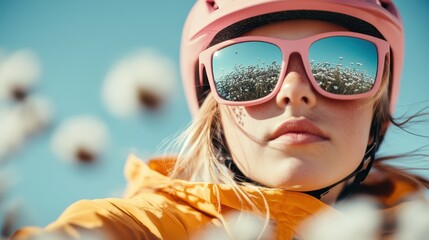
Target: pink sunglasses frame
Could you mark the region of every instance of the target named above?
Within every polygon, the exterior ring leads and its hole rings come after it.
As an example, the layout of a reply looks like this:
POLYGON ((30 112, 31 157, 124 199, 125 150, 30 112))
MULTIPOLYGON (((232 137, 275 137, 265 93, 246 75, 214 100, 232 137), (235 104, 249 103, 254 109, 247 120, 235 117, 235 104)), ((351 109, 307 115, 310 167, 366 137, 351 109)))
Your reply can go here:
POLYGON ((325 97, 338 100, 354 100, 374 96, 381 84, 384 67, 385 59, 390 47, 388 42, 384 40, 364 34, 344 31, 337 31, 335 32, 330 32, 314 35, 306 38, 295 40, 291 40, 260 36, 251 36, 241 37, 225 41, 215 45, 201 52, 199 56, 199 61, 200 65, 199 69, 200 79, 203 79, 204 69, 206 70, 207 76, 211 90, 217 102, 222 104, 234 106, 250 106, 260 104, 268 101, 278 94, 279 91, 286 75, 287 65, 291 54, 296 53, 300 54, 308 79, 316 92, 325 97), (265 97, 259 99, 248 101, 231 101, 223 99, 217 93, 213 77, 212 62, 213 54, 217 51, 231 45, 243 42, 255 42, 255 41, 271 43, 280 48, 283 55, 279 79, 273 91, 265 97), (373 88, 369 92, 350 95, 342 95, 330 93, 320 88, 312 74, 310 64, 309 54, 308 52, 311 44, 321 39, 335 36, 342 36, 353 37, 369 41, 375 44, 378 56, 378 61, 377 72, 373 88))

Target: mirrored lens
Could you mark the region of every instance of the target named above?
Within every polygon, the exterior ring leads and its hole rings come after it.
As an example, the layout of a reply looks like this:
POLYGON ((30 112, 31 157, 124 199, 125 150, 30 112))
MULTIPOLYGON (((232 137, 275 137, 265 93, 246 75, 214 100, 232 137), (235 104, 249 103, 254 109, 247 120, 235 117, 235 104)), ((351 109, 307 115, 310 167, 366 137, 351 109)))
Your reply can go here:
POLYGON ((281 68, 282 58, 281 50, 277 46, 270 43, 262 42, 242 42, 224 48, 214 53, 212 61, 213 75, 216 89, 219 96, 223 99, 231 101, 249 101, 259 99, 268 95, 273 91, 278 81, 281 68))
POLYGON ((321 89, 330 93, 345 95, 350 95, 364 93, 370 91, 374 85, 377 73, 378 59, 377 49, 374 43, 361 39, 353 37, 341 36, 336 36, 319 40, 313 43, 309 50, 309 56, 311 68, 313 75, 321 89))

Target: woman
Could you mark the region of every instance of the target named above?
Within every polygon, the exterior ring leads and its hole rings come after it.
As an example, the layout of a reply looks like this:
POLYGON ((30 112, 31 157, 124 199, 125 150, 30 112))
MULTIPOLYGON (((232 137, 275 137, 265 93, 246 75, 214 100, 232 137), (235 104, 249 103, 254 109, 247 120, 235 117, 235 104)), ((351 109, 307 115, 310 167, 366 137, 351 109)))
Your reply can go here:
POLYGON ((183 78, 190 108, 194 116, 193 123, 178 141, 182 148, 177 158, 166 157, 150 161, 147 166, 133 156, 128 161, 126 169, 129 185, 125 199, 107 199, 78 202, 67 209, 59 219, 44 229, 26 228, 16 232, 13 239, 23 239, 40 234, 51 234, 55 237, 83 237, 89 233, 109 239, 186 239, 200 236, 202 229, 213 227, 232 232, 225 218, 230 212, 241 211, 264 216, 265 222, 261 237, 269 231, 278 239, 302 238, 300 224, 321 210, 337 213, 330 205, 360 193, 371 195, 385 208, 391 208, 406 198, 416 195, 428 186, 427 181, 387 166, 376 160, 375 154, 389 125, 397 98, 403 58, 403 31, 400 19, 393 2, 385 0, 255 0, 251 1, 225 0, 202 0, 197 2, 189 15, 183 31, 181 59, 183 78))

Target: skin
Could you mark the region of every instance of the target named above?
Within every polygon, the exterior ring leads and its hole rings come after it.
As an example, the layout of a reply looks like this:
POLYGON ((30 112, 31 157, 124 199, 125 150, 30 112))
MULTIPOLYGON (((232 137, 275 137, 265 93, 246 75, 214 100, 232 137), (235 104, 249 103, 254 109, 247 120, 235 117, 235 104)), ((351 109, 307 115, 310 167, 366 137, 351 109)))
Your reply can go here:
MULTIPOLYGON (((243 173, 248 177, 266 186, 296 191, 306 191, 319 189, 339 181, 355 170, 360 163, 370 140, 369 131, 373 113, 374 100, 364 99, 344 101, 334 100, 321 96, 312 86, 305 72, 301 57, 297 54, 291 54, 286 75, 280 90, 274 98, 259 105, 247 107, 236 107, 221 105, 221 118, 227 143, 234 161, 243 173), (310 121, 322 131, 324 138, 317 141, 300 144, 269 140, 273 132, 280 124, 293 119, 304 119, 310 121)), ((320 33, 334 31, 348 31, 340 26, 325 22, 312 20, 293 20, 264 25, 245 34, 249 36, 253 35, 274 37, 286 39, 298 39, 320 33)), ((340 184, 323 197, 322 201, 332 203, 341 190, 344 184, 340 184)))

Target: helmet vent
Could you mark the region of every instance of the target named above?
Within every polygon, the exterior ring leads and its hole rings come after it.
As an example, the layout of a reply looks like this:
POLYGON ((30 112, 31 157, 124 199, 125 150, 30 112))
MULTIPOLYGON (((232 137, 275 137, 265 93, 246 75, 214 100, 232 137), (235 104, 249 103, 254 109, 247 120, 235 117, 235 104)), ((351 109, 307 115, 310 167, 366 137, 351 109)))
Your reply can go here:
POLYGON ((389 9, 390 3, 387 1, 388 2, 384 1, 380 1, 380 5, 385 9, 389 9))
POLYGON ((399 18, 399 14, 395 6, 394 5, 391 0, 380 0, 380 5, 385 9, 395 16, 399 18))
POLYGON ((213 11, 218 9, 219 8, 215 0, 206 0, 207 4, 211 9, 213 11))

